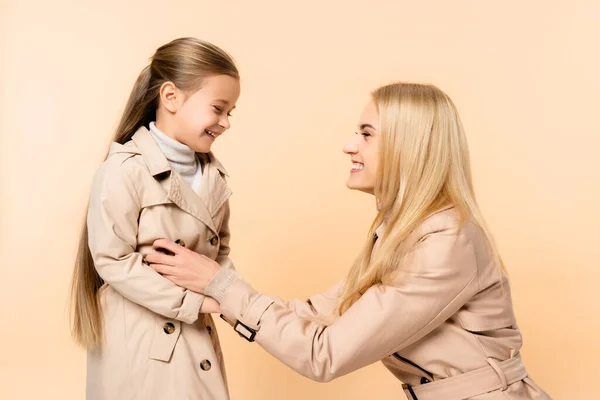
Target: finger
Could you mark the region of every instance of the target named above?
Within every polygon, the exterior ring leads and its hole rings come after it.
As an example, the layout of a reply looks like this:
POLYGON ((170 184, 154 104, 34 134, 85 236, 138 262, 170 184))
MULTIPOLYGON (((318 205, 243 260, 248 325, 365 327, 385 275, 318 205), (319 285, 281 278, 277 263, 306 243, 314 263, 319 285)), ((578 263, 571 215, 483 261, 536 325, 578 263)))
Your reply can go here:
POLYGON ((175 284, 176 285, 181 287, 183 286, 179 283, 181 282, 178 276, 174 275, 161 275, 165 278, 169 280, 175 284))
POLYGON ((150 263, 152 264, 149 264, 150 267, 157 272, 162 275, 173 275, 176 271, 175 267, 169 266, 169 265, 150 263))
POLYGON ((165 249, 175 254, 179 254, 183 248, 183 247, 167 239, 158 239, 153 242, 153 248, 156 249, 165 249))
POLYGON ((156 248, 155 250, 158 252, 171 256, 172 256, 176 255, 172 252, 163 248, 156 248))
POLYGON ((172 266, 174 266, 175 262, 174 256, 166 255, 162 253, 156 252, 157 253, 152 253, 148 254, 145 258, 147 263, 151 264, 162 264, 172 266))

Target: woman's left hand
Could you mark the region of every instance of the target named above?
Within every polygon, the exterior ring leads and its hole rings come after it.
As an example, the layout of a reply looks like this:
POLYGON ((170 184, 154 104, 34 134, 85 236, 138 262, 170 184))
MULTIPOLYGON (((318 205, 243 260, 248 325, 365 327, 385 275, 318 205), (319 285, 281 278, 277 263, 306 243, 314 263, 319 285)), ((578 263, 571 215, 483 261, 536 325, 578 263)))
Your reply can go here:
POLYGON ((204 293, 205 288, 215 275, 222 268, 219 264, 213 260, 203 255, 190 250, 166 239, 159 239, 153 242, 154 250, 165 249, 174 255, 167 255, 159 252, 148 254, 146 260, 150 267, 177 285, 198 293, 204 293))

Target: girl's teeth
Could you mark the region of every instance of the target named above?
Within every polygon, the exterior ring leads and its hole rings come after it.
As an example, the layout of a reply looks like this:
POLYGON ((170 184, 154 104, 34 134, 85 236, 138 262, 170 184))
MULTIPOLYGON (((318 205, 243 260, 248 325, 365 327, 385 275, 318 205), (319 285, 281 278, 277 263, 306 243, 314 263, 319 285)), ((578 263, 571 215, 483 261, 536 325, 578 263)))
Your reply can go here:
POLYGON ((362 170, 364 166, 361 164, 353 164, 352 166, 352 170, 354 170, 359 171, 357 170, 362 170))

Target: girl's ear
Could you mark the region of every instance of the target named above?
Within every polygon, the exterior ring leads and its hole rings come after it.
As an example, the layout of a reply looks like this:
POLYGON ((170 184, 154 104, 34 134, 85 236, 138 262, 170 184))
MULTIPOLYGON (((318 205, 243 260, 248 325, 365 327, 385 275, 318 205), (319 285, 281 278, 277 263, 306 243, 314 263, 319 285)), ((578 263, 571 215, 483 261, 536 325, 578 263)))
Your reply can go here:
POLYGON ((177 112, 180 106, 183 102, 183 95, 173 82, 167 81, 162 84, 159 93, 159 103, 168 111, 173 113, 177 112))

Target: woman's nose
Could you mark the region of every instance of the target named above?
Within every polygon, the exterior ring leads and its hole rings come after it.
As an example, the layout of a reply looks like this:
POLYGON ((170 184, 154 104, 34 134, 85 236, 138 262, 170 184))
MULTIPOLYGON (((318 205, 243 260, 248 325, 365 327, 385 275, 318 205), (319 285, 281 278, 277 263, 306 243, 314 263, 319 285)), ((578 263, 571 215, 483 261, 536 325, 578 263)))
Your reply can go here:
POLYGON ((350 140, 349 140, 343 148, 343 152, 350 155, 352 154, 356 154, 358 151, 358 145, 355 137, 354 137, 350 140))

